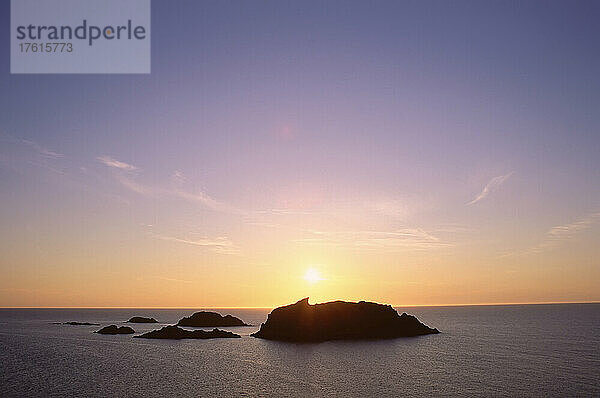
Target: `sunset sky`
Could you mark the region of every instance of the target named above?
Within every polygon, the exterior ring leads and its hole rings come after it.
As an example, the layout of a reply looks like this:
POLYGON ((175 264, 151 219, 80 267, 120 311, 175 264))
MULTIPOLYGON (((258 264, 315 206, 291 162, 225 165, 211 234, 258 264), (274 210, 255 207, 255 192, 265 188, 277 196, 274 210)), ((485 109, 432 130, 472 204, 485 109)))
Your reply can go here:
MULTIPOLYGON (((379 301, 396 305, 600 301, 600 99, 599 2, 446 2, 289 2, 152 1, 152 73, 148 75, 10 75, 7 28, 0 39, 0 307, 272 307, 310 296, 312 302, 336 299, 379 301)), ((9 26, 9 1, 0 3, 3 26, 9 26)))

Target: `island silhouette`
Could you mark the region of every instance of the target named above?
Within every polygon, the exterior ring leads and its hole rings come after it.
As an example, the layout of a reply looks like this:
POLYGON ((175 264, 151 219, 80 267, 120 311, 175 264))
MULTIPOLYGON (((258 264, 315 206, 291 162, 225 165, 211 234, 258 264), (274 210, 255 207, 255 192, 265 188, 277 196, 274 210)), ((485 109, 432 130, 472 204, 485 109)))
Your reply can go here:
POLYGON ((230 332, 217 329, 216 328, 211 331, 197 330, 192 331, 184 329, 174 325, 166 326, 158 330, 155 330, 141 335, 133 336, 137 338, 158 339, 174 339, 178 340, 183 339, 201 339, 224 338, 240 338, 240 335, 230 332))
POLYGON ((127 323, 158 323, 158 321, 154 318, 146 317, 134 316, 127 321, 127 323))
POLYGON ((220 313, 205 311, 200 311, 195 313, 189 317, 184 317, 178 321, 177 326, 200 327, 220 327, 243 326, 252 326, 247 324, 240 319, 231 315, 222 316, 220 313))
POLYGON ((439 333, 437 329, 426 326, 415 317, 404 313, 400 316, 392 306, 365 301, 355 302, 336 301, 312 305, 308 303, 310 298, 305 298, 295 303, 274 309, 268 316, 267 321, 261 325, 260 330, 250 336, 264 339, 297 342, 318 342, 332 340, 368 340, 418 336, 439 333))
POLYGON ((102 328, 94 333, 103 334, 113 335, 120 334, 132 334, 136 332, 131 327, 125 326, 117 327, 116 325, 111 325, 102 328))
MULTIPOLYGON (((310 305, 308 297, 292 304, 276 308, 268 315, 266 322, 262 323, 259 330, 249 336, 263 339, 290 342, 319 342, 331 340, 372 340, 419 336, 439 333, 438 329, 430 327, 422 323, 414 316, 404 313, 400 315, 392 306, 378 303, 362 301, 357 302, 335 301, 310 305)), ((188 317, 181 318, 176 325, 170 325, 133 337, 153 339, 201 339, 224 338, 241 338, 239 334, 218 329, 215 326, 224 327, 251 326, 235 316, 206 311, 199 311, 188 317), (215 327, 212 331, 200 330, 187 330, 181 327, 215 327)), ((134 334, 134 330, 127 326, 109 325, 95 332, 99 334, 134 334)), ((137 323, 157 323, 156 319, 145 317, 132 317, 126 322, 137 323)), ((94 325, 90 323, 75 322, 64 322, 71 325, 94 325)))

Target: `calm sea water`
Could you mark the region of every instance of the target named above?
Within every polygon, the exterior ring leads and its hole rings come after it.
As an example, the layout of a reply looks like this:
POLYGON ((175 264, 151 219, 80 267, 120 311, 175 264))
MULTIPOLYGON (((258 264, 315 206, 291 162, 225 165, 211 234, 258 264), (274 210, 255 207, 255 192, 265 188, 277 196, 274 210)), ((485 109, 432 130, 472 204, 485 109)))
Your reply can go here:
MULTIPOLYGON (((195 310, 0 309, 0 397, 24 396, 149 397, 180 396, 209 396, 228 397, 251 396, 338 396, 342 397, 389 396, 600 396, 600 304, 559 304, 499 306, 398 308, 415 315, 423 322, 442 331, 439 335, 370 342, 330 342, 315 344, 294 344, 267 341, 249 337, 265 319, 269 310, 245 309, 215 310, 224 314, 230 313, 258 326, 252 327, 223 328, 244 335, 241 339, 189 340, 176 341, 135 339, 130 336, 108 336, 91 333, 100 327, 55 325, 51 322, 83 321, 115 325, 135 315, 156 317, 163 325, 172 323, 195 310)), ((134 328, 138 333, 154 329, 157 325, 135 324, 134 328)))

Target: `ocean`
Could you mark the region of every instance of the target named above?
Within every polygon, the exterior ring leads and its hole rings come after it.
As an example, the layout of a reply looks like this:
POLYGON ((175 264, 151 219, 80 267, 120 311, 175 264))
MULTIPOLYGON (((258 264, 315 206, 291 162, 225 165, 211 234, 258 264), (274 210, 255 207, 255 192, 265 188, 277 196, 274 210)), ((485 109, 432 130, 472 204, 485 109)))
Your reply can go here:
POLYGON ((153 330, 191 314, 197 310, 133 309, 0 309, 0 397, 59 396, 97 397, 163 397, 167 396, 234 397, 248 396, 305 397, 333 396, 346 397, 429 397, 433 396, 496 397, 600 396, 600 304, 545 304, 541 305, 519 305, 397 308, 399 312, 411 313, 429 326, 438 328, 442 334, 380 341, 344 341, 313 344, 299 344, 268 341, 250 337, 266 319, 270 309, 205 309, 236 316, 256 326, 223 328, 242 335, 241 339, 186 340, 176 341, 136 339, 129 335, 103 335, 93 334, 101 327, 57 325, 52 322, 76 321, 109 324, 121 324, 132 316, 154 316, 161 324, 131 324, 137 333, 153 330))

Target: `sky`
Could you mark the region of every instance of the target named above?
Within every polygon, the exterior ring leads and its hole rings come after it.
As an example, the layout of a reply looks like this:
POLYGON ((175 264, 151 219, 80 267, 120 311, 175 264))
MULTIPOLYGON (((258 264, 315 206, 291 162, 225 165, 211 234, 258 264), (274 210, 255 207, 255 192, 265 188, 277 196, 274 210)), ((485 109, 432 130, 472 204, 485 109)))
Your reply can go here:
MULTIPOLYGON (((273 307, 309 296, 312 303, 335 299, 375 301, 397 305, 420 305, 600 301, 600 50, 600 3, 592 1, 375 1, 152 1, 152 70, 150 75, 10 75, 8 27, 0 39, 0 307, 273 307)), ((0 23, 9 27, 9 1, 0 1, 0 23)))

